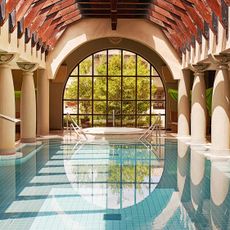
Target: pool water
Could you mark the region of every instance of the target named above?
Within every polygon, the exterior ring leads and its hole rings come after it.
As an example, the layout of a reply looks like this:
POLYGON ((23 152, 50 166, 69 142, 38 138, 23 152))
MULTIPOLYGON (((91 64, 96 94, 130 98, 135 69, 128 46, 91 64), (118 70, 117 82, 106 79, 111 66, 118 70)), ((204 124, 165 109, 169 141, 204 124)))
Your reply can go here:
MULTIPOLYGON (((210 204, 210 191, 208 187, 209 183, 210 165, 208 161, 204 161, 206 174, 199 189, 191 183, 190 174, 191 154, 189 148, 181 158, 177 151, 177 141, 168 141, 156 151, 151 151, 149 147, 140 143, 111 143, 106 142, 98 143, 64 143, 60 139, 46 140, 40 145, 34 147, 31 152, 25 151, 24 157, 19 159, 8 159, 0 161, 0 229, 74 229, 78 230, 105 229, 124 230, 139 229, 143 230, 154 229, 211 229, 212 218, 208 213, 206 206, 210 204)), ((228 229, 226 221, 221 220, 218 226, 222 229, 228 229)))

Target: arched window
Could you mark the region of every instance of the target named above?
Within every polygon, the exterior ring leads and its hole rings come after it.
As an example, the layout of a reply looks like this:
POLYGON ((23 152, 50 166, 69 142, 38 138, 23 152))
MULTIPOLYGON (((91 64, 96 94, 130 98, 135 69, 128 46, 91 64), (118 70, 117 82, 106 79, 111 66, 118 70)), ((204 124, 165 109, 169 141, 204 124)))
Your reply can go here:
POLYGON ((146 60, 137 54, 125 50, 113 49, 108 49, 93 54, 86 58, 80 63, 75 68, 70 75, 66 83, 63 96, 63 119, 65 124, 66 114, 68 113, 83 127, 113 126, 120 127, 147 127, 153 123, 158 115, 161 114, 161 123, 164 128, 165 124, 165 108, 166 104, 164 87, 161 79, 154 67, 146 60))

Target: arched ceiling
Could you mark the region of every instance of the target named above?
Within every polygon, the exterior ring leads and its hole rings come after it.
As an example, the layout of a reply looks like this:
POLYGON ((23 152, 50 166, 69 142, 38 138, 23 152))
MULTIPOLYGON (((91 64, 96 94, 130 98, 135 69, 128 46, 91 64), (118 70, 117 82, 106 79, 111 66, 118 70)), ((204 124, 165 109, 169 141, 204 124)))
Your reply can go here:
MULTIPOLYGON (((101 0, 103 1, 95 0, 0 0, 0 26, 3 26, 8 20, 9 26, 9 30, 12 34, 16 27, 18 28, 18 39, 25 33, 25 43, 31 42, 32 46, 37 46, 37 50, 41 48, 43 52, 48 50, 54 48, 58 40, 69 25, 85 18, 111 18, 111 29, 114 30, 119 27, 119 18, 141 18, 146 19, 160 27, 175 49, 180 53, 184 51, 190 45, 194 46, 196 41, 201 44, 203 35, 207 40, 209 36, 209 27, 216 36, 218 29, 218 21, 227 31, 228 23, 228 6, 230 6, 230 0, 101 0)), ((136 26, 131 24, 131 20, 129 25, 136 26)))

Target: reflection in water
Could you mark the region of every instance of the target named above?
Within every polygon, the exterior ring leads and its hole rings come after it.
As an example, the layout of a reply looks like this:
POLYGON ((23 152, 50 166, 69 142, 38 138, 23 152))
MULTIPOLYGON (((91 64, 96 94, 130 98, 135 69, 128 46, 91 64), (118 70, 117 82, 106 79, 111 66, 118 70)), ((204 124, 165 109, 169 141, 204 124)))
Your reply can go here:
MULTIPOLYGON (((74 177, 74 187, 78 193, 79 193, 88 201, 99 207, 115 209, 123 208, 131 206, 140 202, 148 196, 152 192, 159 182, 163 171, 164 162, 163 159, 158 159, 157 156, 143 145, 139 144, 131 144, 115 145, 109 144, 111 145, 86 145, 79 151, 74 154, 71 158, 77 160, 78 163, 71 166, 71 171, 74 177), (82 191, 82 186, 85 189, 82 191)), ((66 161, 67 167, 68 169, 68 161, 66 161)))
POLYGON ((215 229, 222 229, 220 230, 229 229, 230 227, 230 214, 229 216, 230 208, 230 182, 229 184, 230 178, 230 173, 229 162, 225 162, 224 161, 220 162, 215 162, 212 164, 211 177, 211 218, 212 228, 215 229))
POLYGON ((148 230, 156 229, 201 230, 217 229, 224 230, 230 229, 229 212, 230 197, 229 192, 229 162, 211 162, 193 148, 191 152, 189 147, 184 143, 178 142, 178 147, 174 141, 166 141, 164 146, 165 150, 161 160, 152 152, 140 144, 125 144, 87 145, 61 144, 59 140, 52 140, 49 146, 45 144, 35 153, 29 153, 21 160, 0 161, 0 229, 70 229, 74 229, 131 230, 141 229, 148 230), (119 216, 121 220, 105 220, 105 214, 112 218, 119 216))
POLYGON ((190 151, 189 146, 185 143, 181 141, 178 140, 178 144, 177 146, 178 150, 177 169, 177 180, 179 195, 182 202, 185 202, 190 200, 190 157, 190 151))
POLYGON ((218 229, 225 230, 230 229, 229 214, 230 207, 229 176, 229 163, 223 161, 219 162, 207 160, 206 158, 204 148, 197 146, 192 146, 191 150, 184 142, 178 140, 178 173, 177 175, 180 198, 189 215, 193 221, 197 229, 218 229), (190 186, 186 186, 186 181, 190 181, 190 186), (187 196, 183 196, 186 192, 187 196))

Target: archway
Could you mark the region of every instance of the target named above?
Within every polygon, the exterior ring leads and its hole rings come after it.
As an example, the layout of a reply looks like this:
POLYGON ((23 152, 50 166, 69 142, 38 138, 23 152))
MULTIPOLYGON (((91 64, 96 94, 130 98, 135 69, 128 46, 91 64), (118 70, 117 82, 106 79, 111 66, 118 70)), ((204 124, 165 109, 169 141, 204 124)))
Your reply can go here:
POLYGON ((161 116, 161 125, 165 128, 166 103, 165 90, 160 75, 152 65, 144 58, 137 54, 123 49, 107 49, 92 54, 80 62, 73 70, 70 74, 65 86, 63 96, 63 116, 64 126, 67 119, 65 115, 69 114, 83 127, 107 126, 126 127, 147 127, 156 121, 157 117, 161 116))

